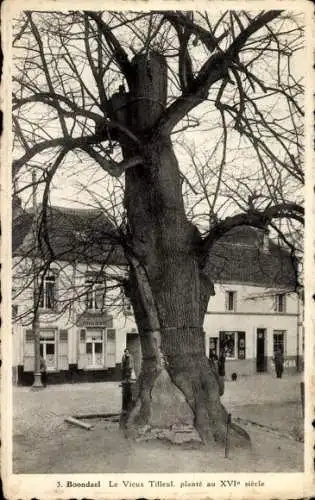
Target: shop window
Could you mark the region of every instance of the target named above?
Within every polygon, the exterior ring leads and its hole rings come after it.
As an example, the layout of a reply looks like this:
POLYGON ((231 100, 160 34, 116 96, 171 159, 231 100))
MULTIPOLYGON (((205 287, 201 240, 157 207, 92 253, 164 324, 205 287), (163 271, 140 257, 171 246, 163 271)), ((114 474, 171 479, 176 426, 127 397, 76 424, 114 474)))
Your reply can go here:
POLYGON ((236 309, 236 292, 234 291, 226 291, 225 297, 226 305, 226 310, 229 311, 235 311, 236 309))
POLYGON ((282 294, 277 294, 275 298, 275 311, 281 313, 287 312, 286 311, 286 297, 284 293, 280 293, 282 294))
POLYGON ((221 331, 219 335, 219 351, 224 350, 227 359, 246 359, 246 349, 245 332, 231 331, 221 331))
POLYGON ((274 330, 273 333, 273 353, 275 354, 279 348, 284 356, 286 353, 286 331, 282 330, 274 330))

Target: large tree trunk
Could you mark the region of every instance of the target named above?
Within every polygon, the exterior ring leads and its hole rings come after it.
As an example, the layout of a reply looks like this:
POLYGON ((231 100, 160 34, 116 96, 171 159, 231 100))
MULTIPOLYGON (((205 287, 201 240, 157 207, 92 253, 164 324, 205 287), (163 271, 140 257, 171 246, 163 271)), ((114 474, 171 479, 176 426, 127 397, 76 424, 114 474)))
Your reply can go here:
MULTIPOLYGON (((142 351, 142 368, 138 383, 138 400, 129 417, 127 427, 144 426, 163 428, 178 424, 185 424, 197 430, 196 436, 204 442, 224 441, 227 414, 220 402, 217 376, 211 369, 206 358, 203 322, 212 287, 200 269, 198 251, 201 241, 200 233, 186 218, 182 194, 180 173, 170 138, 157 133, 154 127, 166 102, 166 84, 167 78, 164 60, 161 56, 152 54, 149 60, 145 54, 134 59, 135 83, 129 94, 131 112, 126 114, 125 119, 142 139, 141 154, 143 158, 143 164, 126 171, 125 201, 131 238, 129 249, 131 298, 139 331, 142 351)), ((124 156, 128 157, 134 153, 131 146, 126 142, 123 148, 124 156)), ((245 433, 234 431, 235 437, 243 441, 245 433)))

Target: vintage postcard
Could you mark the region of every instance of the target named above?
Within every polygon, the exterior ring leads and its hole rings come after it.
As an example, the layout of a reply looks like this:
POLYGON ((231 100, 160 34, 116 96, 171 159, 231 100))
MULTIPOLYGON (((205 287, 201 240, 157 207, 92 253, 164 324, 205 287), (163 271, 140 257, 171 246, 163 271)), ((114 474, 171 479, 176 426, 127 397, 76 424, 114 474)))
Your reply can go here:
POLYGON ((314 32, 312 3, 305 1, 109 1, 9 0, 2 4, 2 31, 4 66, 1 100, 4 117, 4 131, 1 144, 2 304, 1 358, 1 473, 5 499, 115 499, 306 498, 315 491, 314 476, 314 280, 313 82, 312 68, 314 32))

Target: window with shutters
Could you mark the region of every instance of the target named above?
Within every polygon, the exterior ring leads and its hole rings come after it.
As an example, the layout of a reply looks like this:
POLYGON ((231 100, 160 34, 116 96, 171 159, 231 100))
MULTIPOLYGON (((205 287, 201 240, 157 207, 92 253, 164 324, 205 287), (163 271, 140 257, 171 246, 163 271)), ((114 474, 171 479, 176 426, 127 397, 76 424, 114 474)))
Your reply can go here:
POLYGON ((106 284, 105 277, 101 276, 88 276, 85 281, 86 291, 86 308, 91 311, 101 311, 105 309, 106 284))
POLYGON ((116 330, 111 328, 105 329, 101 327, 86 327, 78 331, 79 338, 78 347, 79 352, 78 365, 80 369, 101 369, 115 367, 116 365, 116 330))
POLYGON ((49 270, 45 276, 44 275, 43 281, 39 304, 40 308, 48 310, 53 310, 56 306, 56 272, 53 270, 49 270))

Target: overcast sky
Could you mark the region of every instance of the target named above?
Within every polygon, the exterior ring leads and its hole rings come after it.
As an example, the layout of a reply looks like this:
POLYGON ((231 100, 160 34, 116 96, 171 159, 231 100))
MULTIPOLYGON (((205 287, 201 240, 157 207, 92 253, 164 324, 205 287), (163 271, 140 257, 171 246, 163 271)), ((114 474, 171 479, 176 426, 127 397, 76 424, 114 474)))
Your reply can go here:
MULTIPOLYGON (((201 187, 203 182, 211 196, 215 190, 219 168, 221 163, 223 146, 222 137, 223 132, 220 114, 213 104, 219 85, 215 85, 209 94, 209 99, 193 111, 190 116, 200 121, 200 125, 184 132, 173 134, 175 150, 181 170, 189 182, 183 184, 183 192, 190 192, 185 198, 188 216, 203 225, 203 219, 201 215, 209 210, 201 187), (194 162, 204 175, 197 183, 194 162), (194 189, 190 189, 190 182, 194 189)), ((50 196, 51 204, 65 206, 96 206, 103 204, 108 207, 113 201, 113 192, 117 203, 122 195, 123 179, 114 180, 82 152, 75 155, 70 152, 53 180, 50 196)), ((220 192, 216 207, 222 217, 241 209, 235 203, 235 197, 239 194, 238 200, 244 207, 244 201, 254 189, 264 192, 264 177, 261 171, 257 157, 246 139, 240 137, 238 133, 231 128, 228 134, 228 145, 220 192)), ((274 73, 277 63, 276 54, 256 67, 256 76, 266 83, 271 83, 274 78, 274 73)), ((51 160, 51 155, 44 153, 33 159, 21 173, 18 185, 20 189, 29 182, 32 165, 44 165, 51 160)), ((304 74, 304 63, 303 50, 300 50, 291 60, 291 70, 298 81, 304 74)), ((287 112, 279 98, 271 96, 268 104, 277 120, 283 115, 283 124, 286 125, 285 116, 287 112)), ((22 58, 14 69, 14 73, 19 77, 23 68, 23 46, 31 40, 26 33, 16 45, 15 53, 22 58)), ((294 199, 302 197, 297 183, 283 174, 284 191, 294 199)), ((78 68, 82 63, 82 47, 77 41, 76 25, 73 29, 73 40, 68 42, 70 50, 77 54, 78 68)), ((37 104, 28 110, 27 120, 40 123, 46 110, 37 104)), ((204 48, 199 42, 194 49, 195 62, 201 64, 205 56, 204 48)), ((88 88, 95 90, 95 84, 90 71, 84 69, 83 75, 88 88)), ((55 122, 50 122, 48 118, 46 123, 47 131, 51 126, 51 134, 60 135, 55 122)), ((119 29, 120 40, 126 45, 130 30, 119 29)), ((231 85, 227 92, 227 98, 236 99, 237 87, 231 85)), ((283 151, 269 138, 268 143, 276 154, 283 155, 283 151)), ((22 193, 23 202, 30 204, 31 192, 29 188, 22 193)), ((121 79, 117 78, 109 86, 112 92, 117 91, 121 79)), ((220 14, 210 11, 208 16, 213 20, 220 14)), ((18 158, 21 149, 16 147, 13 154, 18 158)), ((171 82, 169 92, 170 96, 176 90, 171 82)), ((40 202, 42 189, 38 188, 37 199, 40 202)), ((50 43, 57 43, 51 34, 50 43)), ((176 129, 180 129, 183 124, 180 123, 176 129)), ((256 88, 256 98, 260 91, 256 88)), ((18 21, 15 27, 20 26, 18 21)), ((134 38, 134 47, 137 43, 134 38)), ((287 71, 283 66, 283 72, 287 71)))

